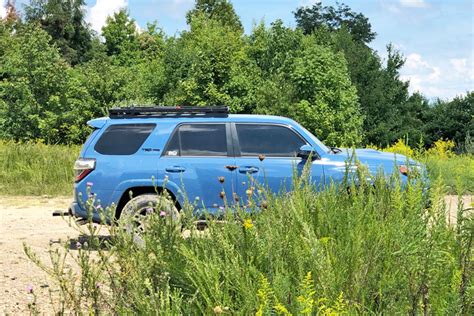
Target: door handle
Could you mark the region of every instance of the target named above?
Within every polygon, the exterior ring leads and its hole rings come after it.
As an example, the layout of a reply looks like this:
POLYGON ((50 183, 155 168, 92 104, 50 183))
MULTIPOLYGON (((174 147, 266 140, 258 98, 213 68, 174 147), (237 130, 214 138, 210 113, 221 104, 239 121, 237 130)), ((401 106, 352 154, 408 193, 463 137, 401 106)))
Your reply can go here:
POLYGON ((171 166, 173 167, 168 167, 165 169, 167 172, 171 172, 175 173, 180 172, 184 172, 186 169, 184 167, 178 166, 171 166))
POLYGON ((241 167, 239 170, 240 173, 245 173, 250 174, 255 173, 259 171, 259 168, 254 166, 244 166, 246 167, 241 167))
POLYGON ((225 168, 230 169, 228 170, 232 171, 238 168, 238 166, 234 165, 226 165, 225 168))

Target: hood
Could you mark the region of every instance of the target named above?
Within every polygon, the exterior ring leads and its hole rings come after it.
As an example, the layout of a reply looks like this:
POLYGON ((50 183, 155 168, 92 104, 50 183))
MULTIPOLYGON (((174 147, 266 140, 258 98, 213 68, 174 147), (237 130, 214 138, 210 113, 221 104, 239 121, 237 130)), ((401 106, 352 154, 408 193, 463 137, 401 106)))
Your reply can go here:
POLYGON ((341 152, 330 156, 325 160, 324 164, 333 165, 338 168, 344 168, 341 166, 345 166, 346 162, 350 160, 354 153, 357 160, 368 167, 371 173, 375 174, 382 169, 387 173, 391 173, 395 166, 406 165, 415 166, 415 165, 419 166, 420 164, 412 159, 408 158, 404 155, 380 151, 373 149, 353 149, 341 148, 341 152))
MULTIPOLYGON (((409 158, 405 155, 379 151, 374 149, 355 149, 355 154, 357 159, 364 163, 370 164, 374 162, 389 162, 393 164, 395 161, 397 165, 401 165, 412 164, 417 164, 413 159, 409 158)), ((353 150, 349 149, 345 150, 346 155, 352 155, 353 150)))

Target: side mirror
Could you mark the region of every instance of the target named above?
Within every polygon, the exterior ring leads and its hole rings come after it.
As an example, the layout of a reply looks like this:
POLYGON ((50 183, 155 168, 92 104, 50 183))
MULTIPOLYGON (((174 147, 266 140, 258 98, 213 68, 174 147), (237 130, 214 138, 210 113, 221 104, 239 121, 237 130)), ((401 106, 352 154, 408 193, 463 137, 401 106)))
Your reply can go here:
POLYGON ((310 157, 312 157, 312 159, 316 159, 318 156, 318 154, 315 149, 311 146, 307 144, 306 144, 302 146, 301 146, 297 155, 299 157, 303 159, 307 159, 310 157))

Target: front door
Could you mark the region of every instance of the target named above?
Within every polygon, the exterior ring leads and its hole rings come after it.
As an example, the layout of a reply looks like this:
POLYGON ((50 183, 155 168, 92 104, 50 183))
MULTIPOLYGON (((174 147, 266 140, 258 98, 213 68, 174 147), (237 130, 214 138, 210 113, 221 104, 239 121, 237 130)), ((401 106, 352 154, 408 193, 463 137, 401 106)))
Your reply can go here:
POLYGON ((160 160, 160 167, 168 177, 168 181, 179 186, 189 202, 195 205, 195 211, 208 211, 212 213, 222 209, 226 203, 232 203, 232 194, 235 183, 235 161, 233 155, 230 133, 230 125, 223 123, 186 123, 178 126, 173 133, 160 160))
MULTIPOLYGON (((242 203, 242 205, 248 205, 250 198, 258 204, 266 197, 258 196, 262 193, 258 189, 264 187, 276 194, 290 191, 292 189, 293 175, 300 175, 304 167, 306 161, 296 156, 301 146, 309 143, 302 136, 290 127, 285 125, 269 124, 235 123, 232 127, 235 143, 236 159, 235 163, 238 167, 237 180, 237 197, 242 203)), ((323 176, 323 166, 317 163, 313 163, 311 169, 311 175, 315 185, 319 185, 323 176)))

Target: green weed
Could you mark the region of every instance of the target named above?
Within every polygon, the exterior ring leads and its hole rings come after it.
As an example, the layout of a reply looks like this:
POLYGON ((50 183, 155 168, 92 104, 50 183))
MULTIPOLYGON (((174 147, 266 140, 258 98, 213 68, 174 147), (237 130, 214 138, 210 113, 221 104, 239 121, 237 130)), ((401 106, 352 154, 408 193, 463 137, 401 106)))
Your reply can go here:
MULTIPOLYGON (((424 194, 421 181, 401 187, 398 178, 375 177, 375 185, 365 182, 366 176, 361 172, 357 187, 348 176, 349 191, 335 186, 316 193, 305 174, 294 183, 295 190, 278 197, 264 191, 266 207, 259 210, 227 209, 220 221, 209 218, 207 231, 197 231, 190 209, 184 209, 180 222, 173 221, 169 216, 162 216, 157 208, 148 218, 148 228, 140 245, 116 223, 106 227, 100 227, 89 224, 79 228, 89 237, 88 246, 75 251, 66 245, 51 252, 53 266, 46 269, 59 285, 60 298, 55 302, 59 311, 73 311, 78 313, 145 314, 239 314, 276 315, 407 314, 472 314, 474 293, 472 253, 474 216, 460 209, 456 226, 447 224, 443 189, 439 182, 433 182, 428 195, 424 194), (106 229, 111 238, 105 246, 101 246, 100 229, 106 229), (76 270, 64 263, 66 257, 72 257, 79 266, 76 270)), ((42 265, 27 246, 25 251, 37 264, 42 265)), ((89 201, 90 210, 94 209, 94 201, 89 201)))

